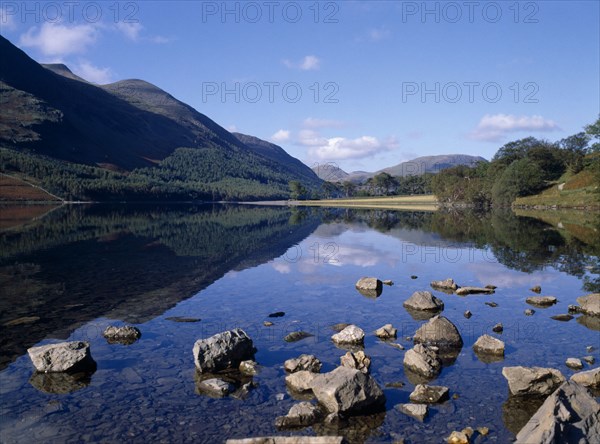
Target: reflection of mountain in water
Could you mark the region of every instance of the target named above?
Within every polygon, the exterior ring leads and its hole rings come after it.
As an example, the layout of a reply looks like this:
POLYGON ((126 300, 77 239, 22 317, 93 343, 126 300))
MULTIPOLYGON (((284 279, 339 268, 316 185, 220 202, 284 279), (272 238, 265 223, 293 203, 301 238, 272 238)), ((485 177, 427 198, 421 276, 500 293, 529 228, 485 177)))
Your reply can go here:
POLYGON ((75 328, 98 317, 107 317, 128 322, 144 322, 160 314, 205 288, 231 270, 255 266, 282 255, 289 247, 305 238, 318 226, 318 219, 310 214, 290 225, 291 211, 286 208, 250 208, 231 206, 177 207, 115 207, 94 206, 59 209, 37 223, 31 224, 18 231, 5 232, 0 235, 0 284, 3 294, 0 303, 1 346, 3 351, 1 369, 32 345, 47 337, 66 338, 75 328))

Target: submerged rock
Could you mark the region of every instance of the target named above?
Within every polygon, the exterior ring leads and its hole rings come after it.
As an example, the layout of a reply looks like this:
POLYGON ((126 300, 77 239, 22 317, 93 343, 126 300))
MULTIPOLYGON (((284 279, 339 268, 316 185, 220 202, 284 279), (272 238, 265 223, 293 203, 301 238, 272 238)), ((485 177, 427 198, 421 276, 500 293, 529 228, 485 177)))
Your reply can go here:
POLYGON ((479 337, 473 346, 474 351, 479 354, 489 354, 497 356, 504 356, 505 348, 504 342, 500 340, 486 334, 479 337))
POLYGON ((539 409, 516 436, 516 444, 523 444, 535 443, 539 444, 564 443, 587 443, 600 442, 600 406, 585 388, 573 382, 564 382, 558 389, 547 398, 539 409))
POLYGON ((392 324, 386 324, 380 328, 375 331, 375 335, 379 338, 384 339, 389 339, 396 338, 397 336, 397 329, 392 326, 392 324))
POLYGON ((95 371, 96 364, 91 355, 89 342, 73 341, 28 348, 28 353, 36 370, 40 372, 84 372, 95 371))
POLYGON ((561 314, 557 315, 551 316, 551 319, 564 322, 567 322, 573 319, 573 316, 568 314, 561 314))
POLYGON ((355 325, 349 325, 342 330, 338 333, 334 334, 331 338, 334 343, 339 344, 363 344, 365 335, 364 331, 360 328, 355 325))
POLYGON ((420 404, 428 404, 439 403, 445 401, 449 399, 449 391, 448 387, 440 386, 435 386, 423 384, 418 384, 410 395, 409 397, 412 402, 420 404))
POLYGON ((116 326, 109 326, 104 330, 103 335, 107 342, 111 344, 117 344, 129 345, 134 343, 141 337, 141 333, 139 329, 133 326, 124 326, 120 327, 116 326))
POLYGON ((451 290, 455 290, 459 287, 458 286, 454 281, 452 278, 447 278, 446 280, 436 281, 432 281, 430 284, 433 288, 451 290))
POLYGON ((335 324, 330 327, 333 331, 339 332, 341 331, 350 325, 352 324, 344 323, 337 323, 339 324, 335 324))
POLYGON ((382 284, 389 286, 393 286, 394 284, 395 283, 391 280, 384 280, 383 279, 382 284))
POLYGON ((412 294, 412 296, 405 301, 404 300, 403 306, 408 309, 414 310, 433 311, 435 312, 444 310, 444 305, 443 301, 432 295, 432 293, 428 291, 417 291, 412 294))
POLYGON ((415 418, 422 422, 428 414, 428 406, 425 404, 418 404, 411 403, 407 404, 400 404, 395 406, 396 409, 403 413, 407 415, 415 418))
POLYGON ((285 316, 285 312, 279 311, 280 312, 275 312, 268 315, 269 318, 276 318, 285 316))
POLYGON ((284 368, 288 373, 293 373, 304 370, 316 373, 320 372, 322 365, 321 361, 313 355, 303 354, 297 358, 286 360, 284 364, 284 368))
POLYGON ((296 342, 306 338, 314 336, 313 334, 303 331, 298 331, 290 333, 284 337, 284 341, 289 342, 296 342))
POLYGON ((69 394, 86 387, 91 383, 91 373, 86 373, 82 372, 78 373, 68 373, 64 372, 56 373, 46 373, 34 372, 28 382, 39 391, 50 394, 69 394))
POLYGON ((252 341, 242 329, 239 328, 221 333, 219 333, 209 338, 197 340, 193 348, 193 354, 196 367, 200 372, 215 372, 232 368, 237 368, 242 361, 253 358, 255 349, 252 341))
POLYGON ((235 390, 235 386, 228 382, 218 378, 211 378, 198 382, 197 386, 196 386, 199 393, 208 395, 214 397, 224 397, 231 393, 235 390))
POLYGON ((565 378, 560 371, 550 368, 514 366, 516 367, 504 367, 501 374, 507 379, 510 392, 514 395, 531 395, 546 396, 553 392, 559 385, 565 382, 565 378))
POLYGON ((542 307, 547 307, 553 305, 557 303, 557 298, 553 296, 534 296, 532 297, 528 297, 526 300, 527 303, 535 306, 542 307))
POLYGON ((441 362, 436 348, 428 347, 421 344, 417 344, 405 353, 403 363, 406 368, 413 372, 430 379, 433 378, 439 374, 441 370, 441 362))
POLYGON ((175 316, 173 317, 168 317, 164 319, 174 322, 181 323, 194 323, 199 322, 202 320, 199 318, 175 316))
POLYGON ((494 308, 498 307, 498 304, 496 302, 490 301, 486 301, 485 304, 486 305, 491 307, 494 308))
POLYGON ((349 351, 345 355, 340 358, 341 366, 345 367, 359 370, 363 373, 368 374, 370 369, 371 361, 370 357, 366 355, 363 351, 358 351, 355 353, 349 351))
POLYGON ((577 302, 580 306, 580 311, 588 315, 593 316, 600 316, 600 293, 594 293, 588 295, 577 298, 577 302))
POLYGON ((531 309, 526 309, 524 312, 526 316, 532 316, 535 312, 535 310, 531 309))
POLYGON ((442 348, 461 348, 463 344, 462 338, 458 330, 454 324, 445 317, 438 315, 431 319, 417 330, 413 339, 415 343, 421 343, 429 345, 433 345, 442 348))
POLYGON ((586 371, 582 372, 578 372, 571 376, 570 380, 588 388, 599 389, 600 387, 600 367, 586 371))
POLYGON ((319 407, 309 402, 300 402, 300 403, 293 405, 285 416, 281 416, 276 418, 275 424, 277 428, 284 428, 305 427, 310 426, 322 419, 323 413, 319 407))
POLYGON ((369 297, 377 297, 381 295, 382 291, 382 281, 376 278, 372 277, 364 277, 359 279, 355 285, 355 288, 362 294, 369 297))

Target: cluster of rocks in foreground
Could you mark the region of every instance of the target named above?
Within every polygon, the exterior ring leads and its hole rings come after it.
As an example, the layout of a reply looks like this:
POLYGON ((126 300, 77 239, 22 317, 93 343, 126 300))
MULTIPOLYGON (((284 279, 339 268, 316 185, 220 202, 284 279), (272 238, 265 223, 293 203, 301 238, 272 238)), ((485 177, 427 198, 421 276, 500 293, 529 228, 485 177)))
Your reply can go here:
MULTIPOLYGON (((353 415, 371 414, 385 409, 386 398, 382 389, 370 374, 371 359, 362 349, 366 332, 356 325, 343 325, 330 339, 339 347, 351 350, 340 358, 340 365, 328 373, 321 373, 322 363, 317 357, 305 354, 284 363, 286 386, 305 401, 294 404, 285 415, 275 418, 276 428, 283 429, 308 427, 318 423, 331 424, 353 415)), ((516 366, 503 368, 502 373, 506 379, 511 396, 545 398, 543 404, 516 437, 516 443, 574 442, 582 436, 590 442, 600 442, 600 406, 587 389, 600 389, 600 368, 575 373, 568 382, 559 370, 549 368, 516 366)), ((457 327, 447 318, 439 314, 444 308, 444 302, 427 291, 418 291, 405 301, 404 306, 407 310, 429 313, 432 317, 418 328, 413 337, 414 346, 404 354, 403 363, 407 378, 416 385, 409 397, 410 403, 396 405, 394 409, 424 422, 430 405, 448 401, 450 388, 428 384, 442 372, 445 359, 455 359, 463 346, 463 340, 457 327)), ((217 398, 231 395, 242 396, 255 387, 251 379, 260 370, 254 359, 256 351, 251 338, 241 329, 237 328, 195 341, 193 350, 198 392, 217 398), (232 371, 248 376, 245 383, 227 376, 232 371)), ((88 343, 76 341, 30 348, 28 352, 39 375, 56 373, 69 374, 80 372, 88 374, 97 368, 88 343)), ((505 348, 503 341, 484 333, 473 345, 474 352, 485 362, 493 362, 493 357, 503 357, 505 348)), ((344 437, 268 437, 227 441, 233 443, 344 443, 344 437)), ((109 343, 132 344, 142 335, 136 327, 108 327, 104 334, 109 343)), ((490 431, 483 426, 474 431, 469 427, 454 432, 446 440, 450 443, 469 443, 475 434, 485 435, 490 431)), ((600 317, 600 294, 578 298, 579 311, 600 317)), ((452 279, 432 283, 433 287, 456 291, 465 288, 464 294, 493 292, 496 287, 457 287, 452 279)), ((382 282, 374 278, 363 278, 355 287, 378 293, 382 282)), ((397 330, 389 323, 374 332, 382 341, 396 338, 397 330)), ((584 365, 573 361, 569 367, 581 369, 584 365)))

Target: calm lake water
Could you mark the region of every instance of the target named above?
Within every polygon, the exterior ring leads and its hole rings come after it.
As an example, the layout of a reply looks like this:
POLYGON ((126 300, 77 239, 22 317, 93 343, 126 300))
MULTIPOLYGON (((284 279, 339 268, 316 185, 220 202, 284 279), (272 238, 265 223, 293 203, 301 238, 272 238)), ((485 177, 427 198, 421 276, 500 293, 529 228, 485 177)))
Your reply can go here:
MULTIPOLYGON (((600 362, 600 319, 581 315, 568 322, 554 321, 550 316, 564 314, 577 297, 600 290, 598 221, 582 225, 548 223, 510 213, 484 214, 340 210, 237 206, 174 206, 134 207, 97 205, 60 208, 22 225, 5 224, 0 236, 1 340, 0 383, 0 442, 24 442, 223 442, 228 438, 271 435, 346 435, 351 442, 389 442, 403 437, 408 442, 441 442, 452 430, 486 425, 491 431, 485 442, 508 443, 539 406, 510 398, 501 367, 514 365, 555 367, 568 377, 574 372, 564 365, 566 358, 592 355, 600 362), (353 323, 366 330, 365 351, 372 359, 371 374, 384 389, 387 400, 385 412, 354 418, 337 426, 319 425, 294 431, 277 431, 274 417, 286 414, 295 401, 285 389, 283 362, 304 353, 315 354, 330 372, 345 352, 330 341, 335 323, 353 323), (414 319, 402 306, 403 302, 416 290, 430 290, 446 304, 443 314, 458 326, 465 344, 454 362, 448 363, 433 384, 447 386, 456 398, 432 407, 424 424, 395 410, 394 405, 407 402, 415 383, 405 375, 402 362, 405 352, 377 339, 371 332, 389 322, 400 330, 397 342, 410 349, 410 337, 425 320, 414 319), (214 399, 197 393, 192 349, 194 341, 234 327, 242 327, 254 341, 261 372, 252 379, 257 386, 245 396, 214 399), (26 348, 66 340, 89 340, 98 371, 85 377, 35 375, 26 348), (431 290, 429 282, 451 277, 461 286, 497 285, 496 294, 463 297, 431 290), (486 332, 506 342, 506 357, 496 362, 482 362, 471 349, 476 339, 486 332), (108 344, 101 334, 107 325, 136 324, 143 337, 130 346, 108 344), (543 295, 557 296, 558 304, 525 317, 526 300, 533 285, 541 285, 543 295), (364 275, 395 281, 377 298, 364 297, 353 286, 364 275), (289 333, 300 329, 315 335, 291 344, 282 339, 289 333), (198 323, 173 322, 172 317, 199 318, 198 323), (502 334, 491 333, 492 326, 500 321, 505 326, 502 334), (284 317, 268 318, 270 312, 285 311, 284 317), (405 383, 401 388, 384 387, 393 382, 405 383), (462 315, 467 308, 474 314, 469 320, 462 315), (271 328, 262 325, 266 319, 275 323, 271 328), (497 302, 495 309, 484 303, 497 302)), ((1 208, 3 218, 11 211, 1 208)))

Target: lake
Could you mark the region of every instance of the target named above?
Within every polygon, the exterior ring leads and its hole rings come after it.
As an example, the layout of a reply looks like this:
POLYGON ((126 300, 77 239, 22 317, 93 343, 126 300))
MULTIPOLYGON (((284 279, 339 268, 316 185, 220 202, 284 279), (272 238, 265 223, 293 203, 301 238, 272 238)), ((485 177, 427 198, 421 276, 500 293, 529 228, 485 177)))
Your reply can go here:
POLYGON ((485 426, 491 430, 486 442, 508 443, 540 405, 511 398, 501 368, 514 365, 554 367, 568 377, 574 372, 565 365, 566 358, 591 355, 599 362, 600 318, 578 315, 567 323, 550 318, 565 313, 578 296, 600 291, 598 215, 582 215, 583 223, 573 223, 570 216, 551 211, 540 216, 546 221, 505 212, 481 214, 469 212, 425 212, 210 205, 202 206, 155 205, 151 206, 61 206, 31 219, 9 216, 23 210, 3 207, 0 237, 1 339, 0 382, 0 441, 4 443, 55 442, 223 442, 228 438, 273 435, 345 435, 350 442, 440 442, 455 429, 485 426), (387 400, 384 412, 353 418, 336 425, 321 425, 290 431, 278 431, 273 423, 297 401, 286 390, 283 362, 304 353, 315 354, 323 363, 323 372, 335 369, 345 351, 332 344, 332 324, 353 322, 366 332, 364 352, 372 358, 371 375, 384 390, 387 400), (410 338, 425 320, 407 312, 401 304, 417 290, 429 290, 446 304, 443 314, 458 327, 465 344, 431 384, 448 386, 451 399, 433 407, 423 424, 393 408, 407 401, 415 383, 403 370, 403 351, 391 344, 412 347, 410 338), (253 379, 255 387, 244 395, 216 399, 200 394, 192 354, 194 341, 239 326, 253 339, 260 371, 253 379), (26 348, 67 340, 88 340, 98 369, 91 375, 36 375, 26 348), (485 332, 506 342, 505 358, 485 363, 472 351, 473 343, 485 332), (451 277, 461 286, 497 285, 495 294, 461 296, 434 291, 428 283, 451 277), (108 325, 137 325, 143 337, 131 345, 109 344, 101 334, 108 325), (363 275, 392 280, 379 297, 365 297, 353 287, 363 275), (542 286, 542 295, 555 295, 560 302, 546 309, 528 306, 525 301, 534 285, 542 286), (398 339, 392 343, 378 340, 372 332, 388 322, 398 329, 398 339), (287 333, 302 330, 314 335, 296 342, 284 342, 287 333), (504 326, 503 334, 492 333, 492 327, 499 322, 504 326), (268 315, 278 310, 286 315, 269 319, 268 315), (526 308, 535 308, 533 317, 523 314, 526 308), (466 309, 474 314, 469 320, 462 315, 466 309), (178 316, 198 322, 176 322, 178 316))

